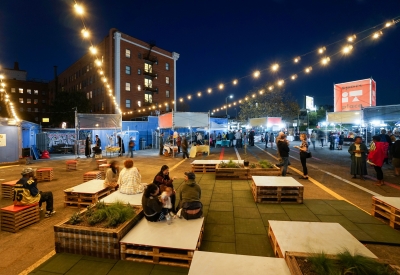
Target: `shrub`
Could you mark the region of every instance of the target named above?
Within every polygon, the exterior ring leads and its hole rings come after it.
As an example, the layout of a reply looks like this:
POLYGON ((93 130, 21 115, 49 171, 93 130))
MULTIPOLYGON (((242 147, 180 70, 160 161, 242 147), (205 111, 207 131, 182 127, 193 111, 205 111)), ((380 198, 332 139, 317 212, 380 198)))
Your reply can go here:
POLYGON ((69 223, 73 225, 80 223, 82 220, 80 215, 79 212, 74 213, 71 217, 70 216, 69 223))
POLYGON ((259 162, 259 163, 262 169, 263 168, 272 168, 274 167, 273 164, 266 160, 262 160, 260 161, 259 162))
POLYGON ((313 271, 320 275, 328 275, 339 274, 337 269, 336 268, 333 260, 327 257, 327 255, 323 252, 320 253, 312 256, 307 258, 307 259, 311 264, 313 271))

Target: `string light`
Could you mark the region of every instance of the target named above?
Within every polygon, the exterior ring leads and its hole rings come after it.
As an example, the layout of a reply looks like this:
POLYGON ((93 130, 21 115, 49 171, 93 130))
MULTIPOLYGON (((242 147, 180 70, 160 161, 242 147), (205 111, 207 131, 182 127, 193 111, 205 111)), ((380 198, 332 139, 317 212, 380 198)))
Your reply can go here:
POLYGON ((326 47, 322 47, 318 49, 318 53, 321 54, 322 54, 326 51, 326 47))
POLYGON ((6 87, 6 83, 4 81, 5 77, 1 73, 0 78, 0 86, 1 86, 0 90, 0 94, 3 94, 4 92, 5 97, 4 102, 5 100, 5 105, 9 108, 6 108, 8 113, 9 117, 12 117, 15 121, 17 124, 20 120, 15 111, 14 104, 10 99, 10 97, 7 92, 5 88, 6 87))
POLYGON ((280 80, 276 83, 280 86, 282 86, 284 84, 284 80, 280 80))
POLYGON ((220 84, 219 87, 220 91, 221 90, 224 88, 224 84, 220 84))
POLYGON ((312 67, 310 66, 309 68, 308 66, 305 70, 306 73, 310 73, 312 71, 312 67))
POLYGON ((90 36, 90 34, 88 30, 84 29, 83 28, 81 32, 83 37, 85 38, 89 38, 90 36))
POLYGON ((267 88, 271 91, 272 91, 274 87, 273 85, 272 85, 267 88))
POLYGON ((356 35, 352 35, 348 37, 347 40, 349 42, 354 42, 356 38, 356 35))
POLYGON ((197 95, 199 97, 201 97, 201 92, 198 92, 197 95))
POLYGON ((294 58, 294 63, 298 63, 301 59, 301 57, 299 56, 294 58))
POLYGON ((292 81, 293 80, 297 79, 297 74, 295 74, 291 76, 292 81))
POLYGON ((386 29, 387 28, 391 26, 395 23, 393 19, 392 21, 387 22, 385 25, 386 29))
POLYGON ((258 78, 260 75, 260 70, 259 72, 258 70, 253 73, 254 78, 258 78))
POLYGON ((210 88, 208 88, 207 92, 210 93, 212 92, 212 89, 210 88))
POLYGON ((343 46, 342 52, 345 54, 351 53, 350 52, 353 48, 353 46, 352 45, 348 45, 344 47, 343 46))
POLYGON ((383 34, 382 31, 379 31, 375 32, 372 36, 373 39, 377 39, 378 38, 383 34))
POLYGON ((279 69, 279 64, 274 64, 271 66, 271 70, 275 72, 276 71, 279 69))
POLYGON ((84 10, 82 6, 76 3, 75 5, 74 3, 74 7, 77 14, 82 15, 84 14, 84 10))
POLYGON ((233 85, 236 85, 238 82, 236 78, 234 81, 233 79, 233 85))
POLYGON ((321 60, 322 65, 327 65, 329 63, 330 59, 329 57, 326 57, 321 60))

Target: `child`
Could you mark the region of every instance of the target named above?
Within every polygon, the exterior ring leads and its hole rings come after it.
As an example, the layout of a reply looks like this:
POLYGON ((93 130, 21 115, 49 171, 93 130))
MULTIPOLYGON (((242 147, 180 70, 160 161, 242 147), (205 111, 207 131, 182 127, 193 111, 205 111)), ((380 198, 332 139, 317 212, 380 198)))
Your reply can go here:
POLYGON ((173 189, 170 187, 166 187, 162 193, 161 196, 161 200, 162 200, 164 204, 163 205, 163 209, 162 211, 166 216, 169 212, 171 216, 172 214, 173 216, 172 212, 175 211, 172 209, 172 205, 170 196, 173 194, 173 189))

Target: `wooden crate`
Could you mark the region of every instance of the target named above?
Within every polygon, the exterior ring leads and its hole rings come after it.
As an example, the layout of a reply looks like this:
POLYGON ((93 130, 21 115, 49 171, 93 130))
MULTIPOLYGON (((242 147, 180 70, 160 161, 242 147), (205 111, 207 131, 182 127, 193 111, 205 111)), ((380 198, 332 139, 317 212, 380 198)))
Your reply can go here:
POLYGON ((247 179, 251 179, 252 176, 281 176, 281 173, 280 168, 276 167, 270 168, 249 168, 249 178, 247 179))
POLYGON ((374 197, 372 199, 372 210, 371 215, 380 219, 395 229, 400 229, 400 210, 397 206, 393 206, 389 199, 393 201, 398 201, 396 202, 400 203, 400 198, 396 198, 374 197))
POLYGON ((189 268, 195 251, 199 249, 202 239, 204 232, 204 224, 203 222, 195 250, 189 250, 173 248, 169 248, 153 246, 148 246, 125 243, 121 243, 121 260, 128 260, 138 262, 142 262, 154 264, 159 264, 163 265, 176 266, 189 268))
POLYGON ((107 160, 105 159, 97 159, 96 161, 97 165, 97 169, 101 168, 100 167, 100 165, 105 164, 107 164, 107 160))
POLYGON ((1 188, 2 198, 5 199, 13 199, 14 187, 16 183, 19 180, 15 180, 13 181, 5 182, 1 183, 1 188))
POLYGON ((216 169, 216 165, 214 164, 192 164, 192 172, 197 173, 215 173, 216 169))
POLYGON ((64 207, 76 207, 80 208, 82 207, 86 207, 90 205, 95 204, 102 198, 110 194, 115 190, 113 189, 106 188, 94 194, 80 193, 75 192, 71 191, 72 192, 65 192, 64 190, 64 207))
POLYGON ((249 168, 221 168, 217 167, 220 165, 216 165, 215 171, 216 173, 216 179, 238 180, 247 180, 249 177, 249 168))
MULTIPOLYGON (((70 253, 83 255, 87 255, 95 257, 114 259, 121 259, 120 250, 120 241, 144 216, 142 209, 141 208, 136 212, 136 216, 122 224, 116 228, 109 228, 87 227, 68 224, 69 218, 54 226, 55 238, 55 249, 57 253, 70 253)), ((84 209, 81 213, 83 213, 88 210, 84 209)))
POLYGON ((73 170, 77 170, 77 161, 75 160, 67 160, 66 163, 66 170, 68 171, 73 170))
POLYGON ((49 181, 53 180, 53 168, 41 168, 36 170, 36 177, 38 181, 49 181))
POLYGON ((252 191, 255 202, 260 203, 303 203, 303 197, 304 187, 278 187, 280 186, 272 187, 257 187, 253 181, 252 186, 252 191))
POLYGON ((15 233, 19 231, 20 229, 30 225, 39 221, 40 220, 39 207, 37 203, 32 205, 22 206, 18 206, 12 205, 7 207, 1 208, 1 230, 15 233))
POLYGON ((284 256, 278 243, 273 231, 272 232, 271 226, 269 226, 268 231, 268 237, 270 241, 273 251, 274 255, 279 258, 284 258, 284 256))
POLYGON ((101 180, 102 178, 102 172, 100 171, 88 171, 90 172, 86 172, 83 176, 83 182, 85 182, 95 179, 101 180))

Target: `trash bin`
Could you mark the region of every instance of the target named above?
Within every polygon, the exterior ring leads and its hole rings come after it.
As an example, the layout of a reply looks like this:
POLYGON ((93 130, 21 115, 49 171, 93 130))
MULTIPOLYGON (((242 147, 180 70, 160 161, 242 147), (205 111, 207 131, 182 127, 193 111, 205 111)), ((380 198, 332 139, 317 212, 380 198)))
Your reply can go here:
POLYGON ((31 153, 30 150, 30 148, 22 148, 22 157, 30 157, 31 153))
POLYGON ((140 148, 138 149, 142 150, 146 149, 146 140, 143 138, 141 138, 140 141, 140 148))

